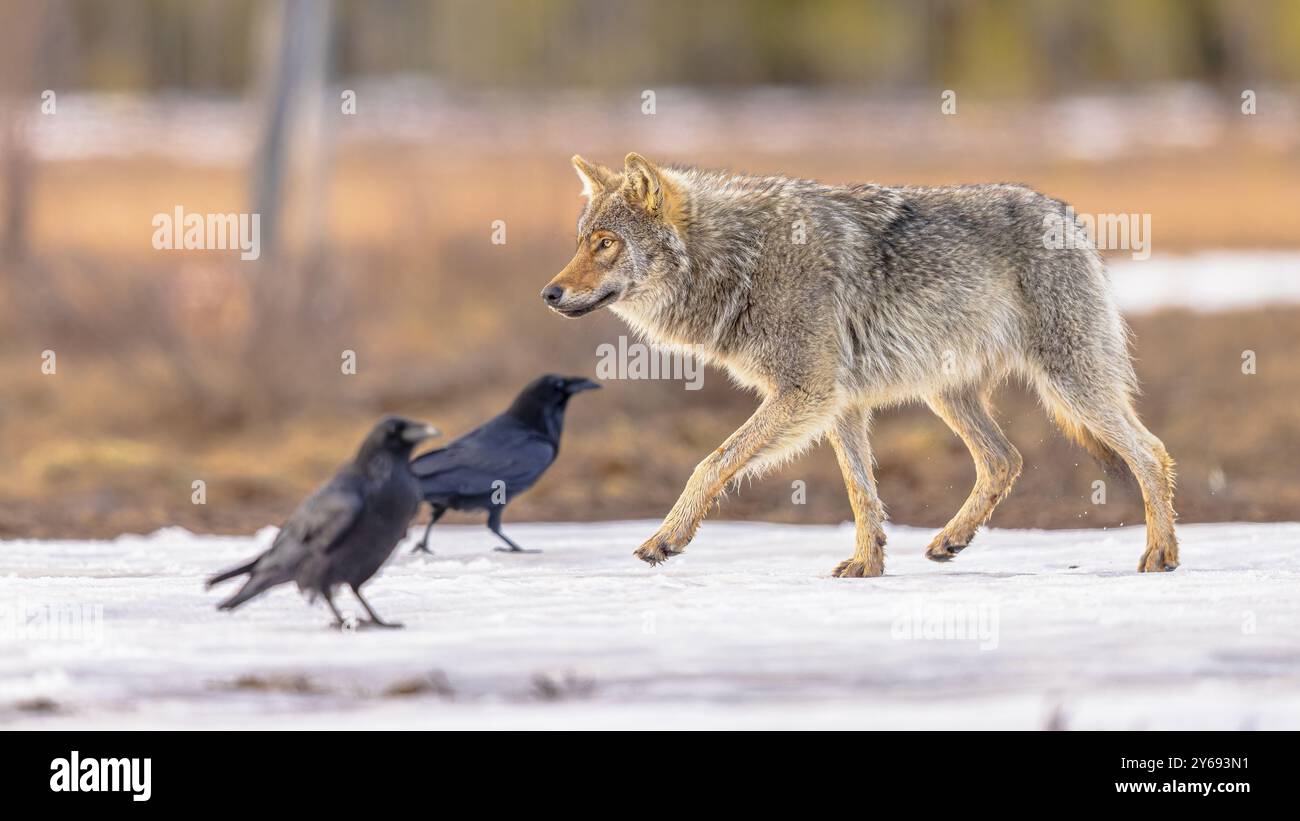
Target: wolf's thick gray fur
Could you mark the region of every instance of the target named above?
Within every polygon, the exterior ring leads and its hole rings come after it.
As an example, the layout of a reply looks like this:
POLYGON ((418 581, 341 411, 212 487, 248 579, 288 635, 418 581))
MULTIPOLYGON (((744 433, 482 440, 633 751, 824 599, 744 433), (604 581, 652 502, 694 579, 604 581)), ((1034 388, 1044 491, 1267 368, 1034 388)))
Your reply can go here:
POLYGON ((607 305, 636 331, 656 342, 696 345, 739 383, 760 392, 764 401, 750 421, 700 463, 660 530, 636 554, 655 564, 684 549, 725 484, 789 457, 824 435, 831 440, 843 470, 857 524, 856 554, 834 570, 839 576, 871 576, 883 573, 883 508, 876 494, 867 434, 873 408, 923 400, 966 442, 976 462, 977 484, 963 507, 927 548, 927 557, 944 562, 965 548, 1019 474, 1022 459, 990 415, 989 395, 1000 380, 1013 373, 1027 379, 1064 430, 1110 468, 1127 465, 1143 489, 1148 525, 1147 547, 1138 569, 1156 571, 1177 568, 1172 463, 1161 442, 1142 425, 1132 406, 1136 383, 1122 322, 1100 256, 1062 203, 1020 185, 890 187, 871 184, 836 186, 805 180, 658 166, 631 153, 621 173, 573 158, 589 202, 578 223, 578 253, 542 294, 555 311, 575 317, 607 305), (1045 243, 1045 235, 1074 232, 1073 242, 1045 243))

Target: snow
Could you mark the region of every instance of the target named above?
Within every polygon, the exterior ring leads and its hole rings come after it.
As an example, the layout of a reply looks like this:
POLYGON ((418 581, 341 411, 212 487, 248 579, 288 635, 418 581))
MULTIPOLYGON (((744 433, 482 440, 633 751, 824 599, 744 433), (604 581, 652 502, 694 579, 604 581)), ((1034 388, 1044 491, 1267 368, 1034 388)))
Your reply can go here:
POLYGON ((1107 261, 1117 303, 1124 313, 1144 313, 1166 308, 1187 308, 1206 312, 1300 303, 1300 253, 1281 251, 1265 252, 1212 251, 1189 255, 1153 255, 1146 260, 1121 258, 1107 261))
POLYGON ((204 591, 204 576, 245 559, 274 535, 270 528, 252 537, 199 536, 177 529, 107 541, 13 541, 0 543, 0 725, 12 728, 508 728, 1043 728, 1300 728, 1300 571, 1295 564, 1300 524, 1191 524, 1181 526, 1183 567, 1173 574, 1136 574, 1143 530, 987 531, 953 564, 935 565, 920 555, 931 531, 891 526, 887 577, 837 580, 826 574, 851 551, 852 527, 707 522, 686 554, 654 569, 629 555, 656 523, 625 523, 507 525, 511 537, 544 553, 518 556, 492 552, 493 537, 480 526, 435 527, 435 558, 410 555, 404 547, 365 591, 380 614, 406 623, 404 631, 331 631, 325 609, 283 587, 231 614, 213 609, 223 591, 204 591), (49 619, 85 613, 87 620, 48 631, 49 619))

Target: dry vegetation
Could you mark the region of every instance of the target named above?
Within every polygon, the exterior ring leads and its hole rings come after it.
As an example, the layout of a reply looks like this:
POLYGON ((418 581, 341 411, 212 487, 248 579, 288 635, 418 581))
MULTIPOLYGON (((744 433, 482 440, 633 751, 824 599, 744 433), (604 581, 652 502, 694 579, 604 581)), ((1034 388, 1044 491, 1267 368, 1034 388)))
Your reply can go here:
MULTIPOLYGON (((202 531, 243 532, 277 522, 351 450, 372 417, 390 410, 428 418, 455 436, 499 410, 521 384, 542 371, 593 374, 596 346, 627 331, 608 313, 570 322, 545 312, 536 292, 567 259, 579 200, 566 157, 407 148, 340 156, 331 196, 332 247, 316 263, 242 264, 232 254, 153 251, 149 218, 182 202, 189 211, 241 211, 244 177, 233 168, 177 166, 143 159, 45 164, 36 172, 32 262, 6 266, 0 284, 0 537, 105 536, 175 524, 202 531), (342 376, 339 355, 355 349, 360 372, 342 376), (507 220, 508 243, 490 244, 490 223, 507 220), (41 374, 41 351, 57 352, 58 375, 41 374), (191 504, 193 480, 207 482, 207 505, 191 504)), ((1134 319, 1143 414, 1180 463, 1179 508, 1184 520, 1294 519, 1300 511, 1300 410, 1300 309, 1282 308, 1213 315, 1173 312, 1134 319), (1246 347, 1258 352, 1259 374, 1242 375, 1239 356, 1246 347)), ((936 167, 903 157, 781 155, 664 157, 839 180, 925 183, 1016 178, 1074 202, 1081 211, 1150 211, 1158 253, 1221 247, 1294 247, 1300 240, 1294 208, 1300 168, 1287 154, 1218 148, 1212 155, 1190 151, 1105 165, 1053 163, 1017 156, 936 167)), ((617 382, 575 400, 560 461, 544 481, 510 510, 511 520, 579 520, 659 516, 668 508, 694 463, 749 415, 754 401, 711 370, 702 391, 688 392, 675 382, 617 382)), ((994 521, 1001 526, 1071 527, 1137 522, 1142 508, 1133 491, 1113 487, 1105 507, 1090 504, 1091 481, 1101 475, 1082 452, 1067 444, 1018 386, 1008 386, 998 401, 1008 434, 1025 455, 1025 475, 994 521)), ((937 526, 956 510, 974 475, 961 443, 923 408, 884 412, 874 436, 883 496, 896 522, 937 526)), ((725 500, 719 516, 803 522, 841 521, 851 516, 833 458, 825 447, 725 500), (791 504, 791 481, 807 481, 807 505, 791 504)))

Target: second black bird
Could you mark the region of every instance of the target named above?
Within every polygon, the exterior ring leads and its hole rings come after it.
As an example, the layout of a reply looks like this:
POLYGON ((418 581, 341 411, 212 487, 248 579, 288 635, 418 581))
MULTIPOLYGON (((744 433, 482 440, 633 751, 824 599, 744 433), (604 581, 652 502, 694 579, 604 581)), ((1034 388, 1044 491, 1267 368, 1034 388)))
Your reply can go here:
POLYGON ((449 510, 468 511, 485 510, 488 514, 487 527, 509 547, 496 549, 511 552, 526 552, 501 532, 501 517, 506 505, 533 485, 554 461, 558 454, 565 410, 572 395, 601 386, 586 378, 546 375, 529 384, 506 411, 446 447, 423 454, 412 462, 412 469, 418 479, 423 497, 432 507, 432 518, 416 551, 429 552, 427 545, 430 529, 449 510))
POLYGON ((374 426, 352 461, 341 468, 332 479, 301 504, 282 527, 270 548, 252 561, 209 579, 208 587, 238 576, 248 576, 240 590, 219 604, 219 609, 230 610, 275 586, 294 581, 302 592, 323 597, 335 618, 337 627, 345 623, 332 598, 335 587, 347 585, 371 618, 366 624, 381 627, 401 627, 383 621, 360 594, 360 587, 380 569, 407 530, 420 502, 419 491, 409 468, 410 453, 418 443, 439 433, 433 427, 399 417, 387 417, 374 426))

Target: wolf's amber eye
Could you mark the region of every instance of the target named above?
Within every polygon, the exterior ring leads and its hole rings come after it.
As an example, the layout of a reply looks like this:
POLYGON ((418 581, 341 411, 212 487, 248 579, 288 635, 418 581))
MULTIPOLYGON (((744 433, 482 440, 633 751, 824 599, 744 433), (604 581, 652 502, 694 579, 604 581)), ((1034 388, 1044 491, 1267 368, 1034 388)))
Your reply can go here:
POLYGON ((603 248, 608 248, 612 246, 613 242, 614 241, 610 238, 607 237, 601 240, 600 247, 603 248))

